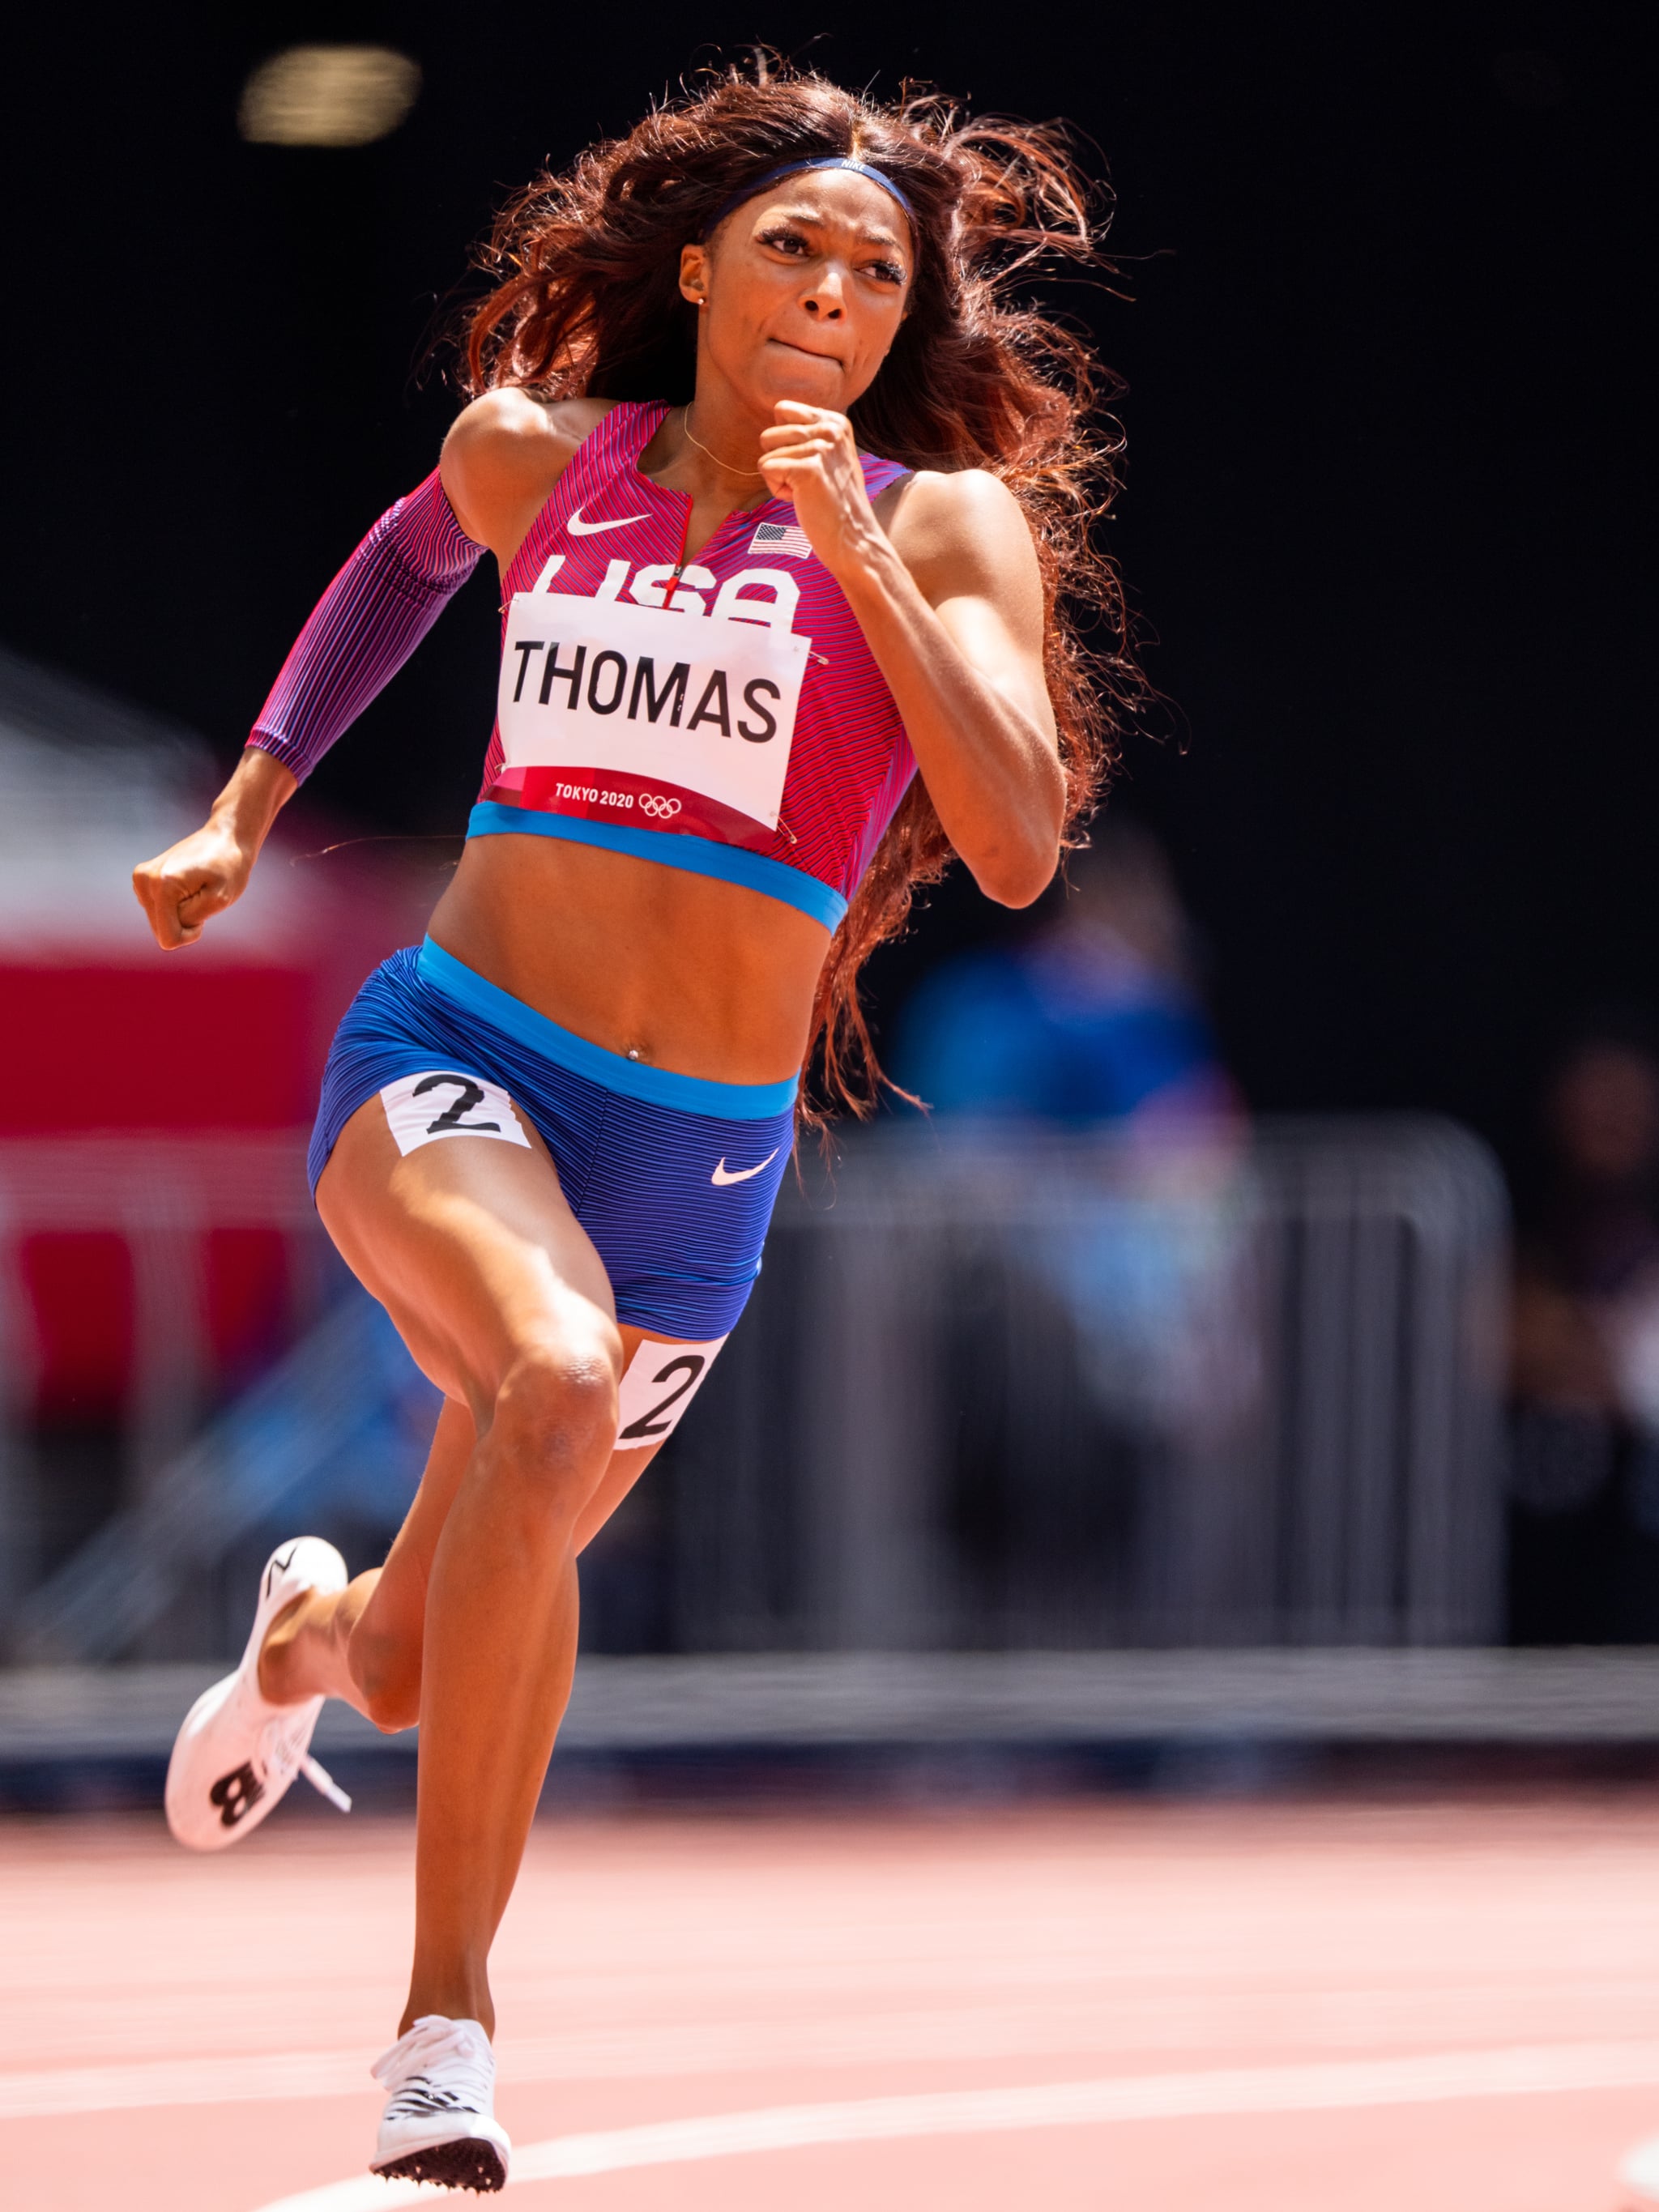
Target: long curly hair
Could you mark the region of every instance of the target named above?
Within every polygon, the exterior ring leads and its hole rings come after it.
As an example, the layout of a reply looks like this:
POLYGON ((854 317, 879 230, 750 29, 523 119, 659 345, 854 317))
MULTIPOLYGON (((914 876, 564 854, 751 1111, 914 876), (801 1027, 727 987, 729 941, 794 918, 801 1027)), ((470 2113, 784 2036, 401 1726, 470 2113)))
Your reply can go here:
MULTIPOLYGON (((909 311, 876 379, 850 411, 860 447, 916 470, 987 469, 1008 486, 1024 512, 1040 562, 1045 602, 1045 666, 1067 783, 1064 842, 1073 847, 1117 760, 1122 730, 1146 694, 1120 579, 1092 533, 1118 490, 1121 431, 1098 407, 1122 389, 1082 337, 1018 296, 1021 280, 1060 262, 1110 276, 1098 246, 1110 202, 1080 174, 1061 129, 970 117, 942 96, 908 94, 885 106, 761 55, 750 70, 727 69, 654 110, 623 137, 594 145, 563 172, 544 173, 508 201, 479 258, 491 286, 465 326, 464 380, 470 394, 514 385, 545 395, 686 403, 695 394, 696 311, 679 294, 679 252, 749 183, 782 164, 819 155, 857 155, 890 175, 914 207, 916 253, 909 311)), ((869 1113, 883 1077, 859 995, 859 974, 875 948, 903 931, 917 889, 940 879, 954 854, 920 778, 900 805, 836 933, 819 977, 808 1056, 829 1103, 869 1113)))

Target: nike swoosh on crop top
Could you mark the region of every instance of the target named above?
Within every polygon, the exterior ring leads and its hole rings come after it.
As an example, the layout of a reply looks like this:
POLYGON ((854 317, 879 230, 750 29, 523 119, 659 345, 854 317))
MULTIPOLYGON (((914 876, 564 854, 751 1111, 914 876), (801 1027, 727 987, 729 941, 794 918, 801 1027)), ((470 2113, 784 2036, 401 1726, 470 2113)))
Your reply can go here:
MULTIPOLYGON (((840 587, 811 551, 786 501, 733 513, 673 580, 685 538, 690 495, 659 488, 638 471, 638 458, 669 411, 663 403, 623 403, 610 410, 571 459, 504 578, 502 713, 533 735, 506 744, 499 716, 469 835, 537 834, 592 844, 748 885, 836 927, 915 774, 915 763, 893 698, 840 587), (586 770, 523 764, 570 757, 565 707, 584 725, 586 770), (599 766, 609 732, 647 753, 613 774, 599 766), (735 640, 738 654, 728 684, 708 643, 735 640), (745 795, 765 782, 769 752, 781 776, 781 791, 745 795), (707 765, 701 774, 673 764, 696 753, 707 765), (653 650, 634 652, 629 623, 653 650)), ((303 776, 409 657, 481 552, 458 528, 436 473, 377 522, 319 605, 289 656, 249 740, 303 776)), ((906 472, 897 463, 860 456, 872 498, 906 472)))

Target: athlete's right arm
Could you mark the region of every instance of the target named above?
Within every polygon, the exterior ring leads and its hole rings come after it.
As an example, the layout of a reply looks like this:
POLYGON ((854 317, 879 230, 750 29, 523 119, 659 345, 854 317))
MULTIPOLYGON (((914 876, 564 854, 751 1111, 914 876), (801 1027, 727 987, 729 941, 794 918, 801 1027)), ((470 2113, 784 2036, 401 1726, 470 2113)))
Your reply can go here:
POLYGON ((206 921, 239 899, 276 815, 321 757, 406 661, 475 565, 483 549, 459 527, 436 471, 381 516, 335 577, 294 645, 253 728, 241 761, 203 828, 134 872, 134 888, 160 945, 169 950, 196 942, 206 921))
POLYGON ((205 921, 240 898, 275 816, 324 753, 410 657, 488 545, 504 573, 568 459, 608 408, 605 401, 574 400, 545 404, 517 389, 486 393, 464 410, 447 439, 440 470, 381 517, 334 580, 302 630, 256 724, 241 762, 203 829, 134 872, 134 887, 160 944, 169 950, 197 941, 205 921))

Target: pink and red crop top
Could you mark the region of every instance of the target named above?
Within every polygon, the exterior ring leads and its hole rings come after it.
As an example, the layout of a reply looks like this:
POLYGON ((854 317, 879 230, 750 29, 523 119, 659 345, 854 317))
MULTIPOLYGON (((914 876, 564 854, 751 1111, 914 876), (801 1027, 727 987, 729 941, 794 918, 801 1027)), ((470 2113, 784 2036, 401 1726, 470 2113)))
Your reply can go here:
MULTIPOLYGON (((681 568, 690 495, 661 489, 639 472, 638 458, 668 410, 661 403, 622 403, 607 413, 573 457, 514 558, 505 580, 500 710, 469 835, 537 834, 594 844, 751 886, 836 927, 912 778, 915 763, 895 703, 848 602, 781 501, 732 514, 681 568)), ((457 526, 435 472, 377 522, 320 601, 289 655, 249 739, 303 777, 413 652, 482 551, 457 526)), ((897 464, 861 456, 872 497, 905 472, 897 464)))

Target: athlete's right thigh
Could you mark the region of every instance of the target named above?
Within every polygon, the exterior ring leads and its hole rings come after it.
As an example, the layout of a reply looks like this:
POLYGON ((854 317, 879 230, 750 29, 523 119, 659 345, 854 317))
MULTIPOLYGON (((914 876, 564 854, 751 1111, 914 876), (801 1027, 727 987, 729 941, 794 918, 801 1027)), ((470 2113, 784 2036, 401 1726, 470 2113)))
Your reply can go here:
POLYGON ((479 1433, 489 1426, 503 1382, 527 1360, 564 1364, 578 1388, 590 1383, 614 1392, 622 1359, 611 1288, 602 1261, 567 1203, 546 1146, 526 1122, 527 1146, 483 1135, 453 1135, 400 1152, 378 1094, 358 1107, 342 1130, 316 1189, 319 1211, 335 1244, 365 1287, 386 1306, 416 1362, 445 1396, 465 1405, 479 1433))

